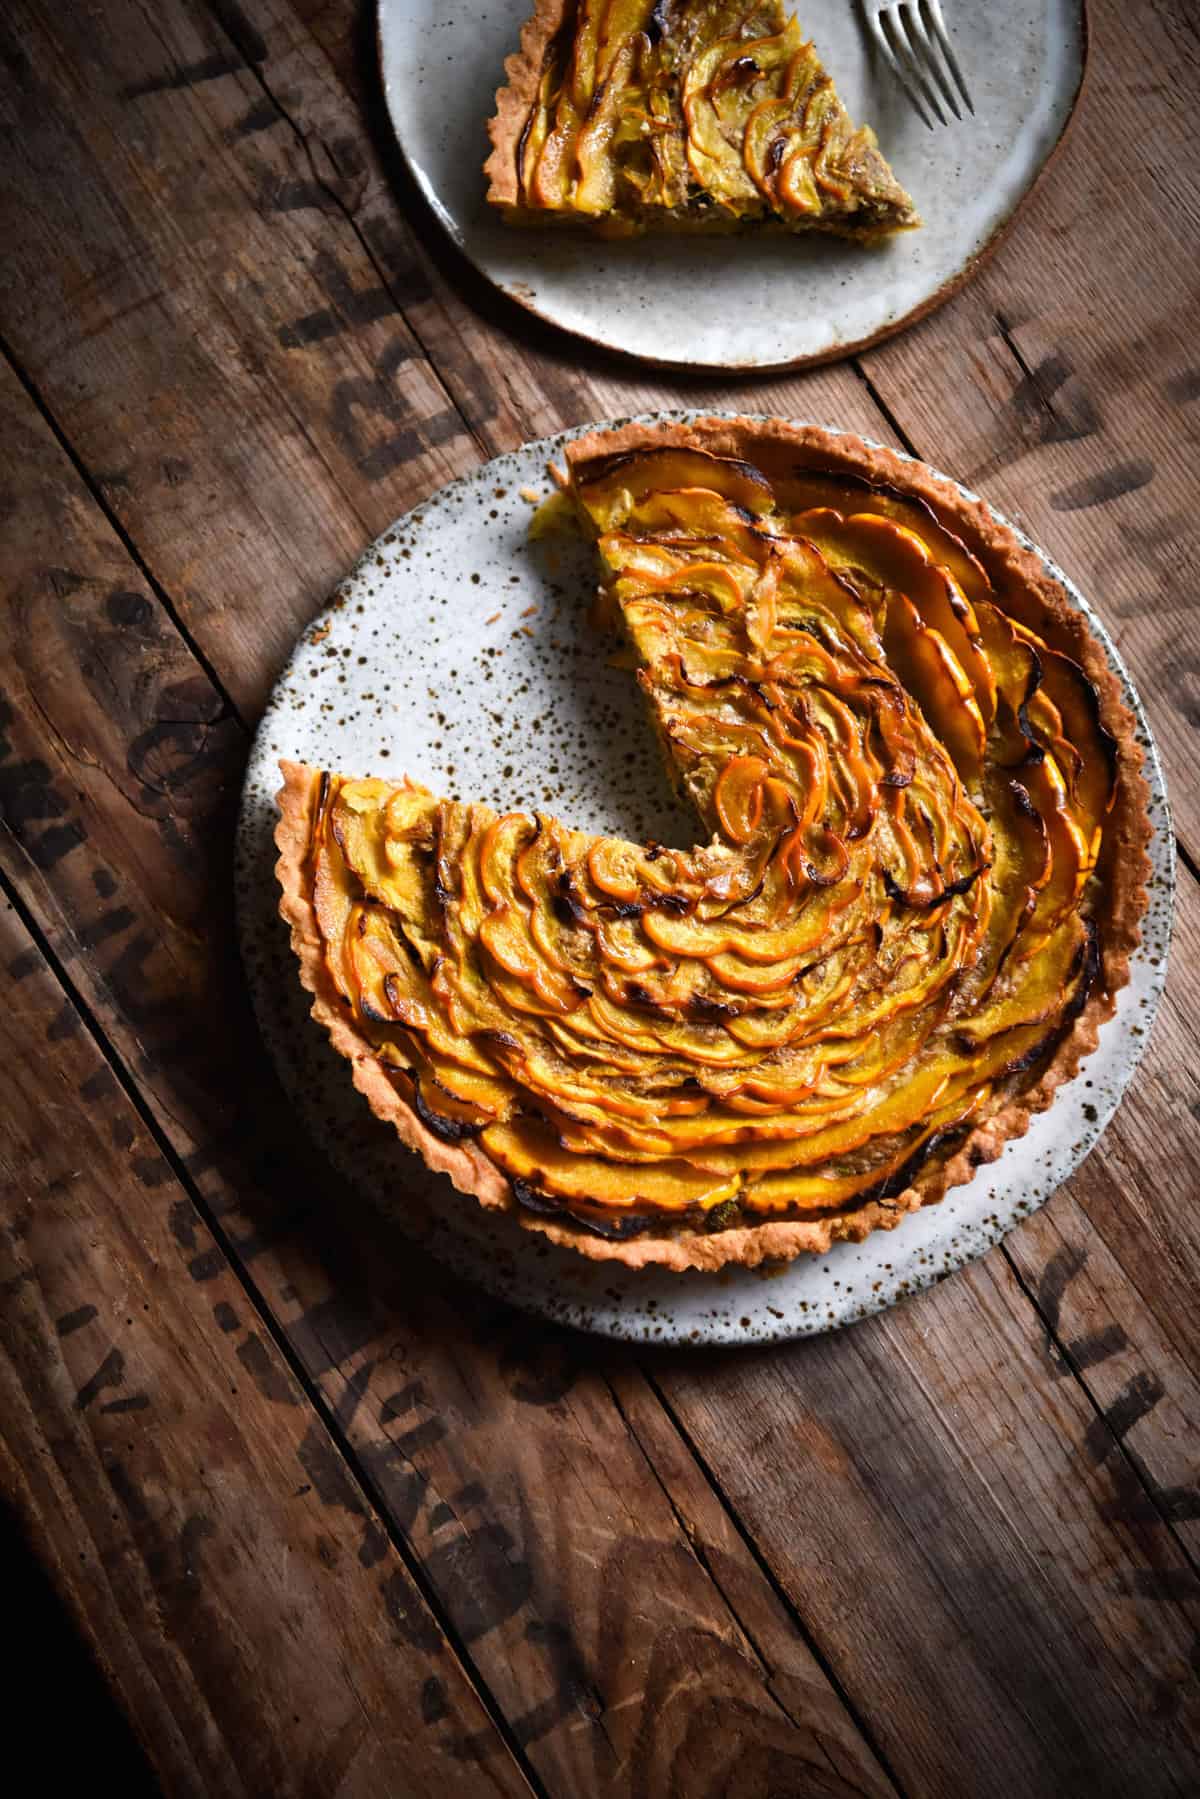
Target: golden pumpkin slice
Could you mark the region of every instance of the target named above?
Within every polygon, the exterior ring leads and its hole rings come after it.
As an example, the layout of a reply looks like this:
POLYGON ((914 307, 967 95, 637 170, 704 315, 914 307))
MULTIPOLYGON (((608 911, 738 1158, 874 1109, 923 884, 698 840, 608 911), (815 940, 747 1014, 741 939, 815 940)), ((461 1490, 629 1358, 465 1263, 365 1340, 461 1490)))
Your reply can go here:
POLYGON ((827 230, 867 243, 919 223, 913 204, 882 157, 871 129, 853 126, 815 49, 780 0, 758 0, 750 7, 681 0, 667 8, 639 0, 545 0, 506 66, 511 85, 498 93, 487 164, 488 199, 512 225, 531 226, 571 222, 611 235, 676 231, 827 230))

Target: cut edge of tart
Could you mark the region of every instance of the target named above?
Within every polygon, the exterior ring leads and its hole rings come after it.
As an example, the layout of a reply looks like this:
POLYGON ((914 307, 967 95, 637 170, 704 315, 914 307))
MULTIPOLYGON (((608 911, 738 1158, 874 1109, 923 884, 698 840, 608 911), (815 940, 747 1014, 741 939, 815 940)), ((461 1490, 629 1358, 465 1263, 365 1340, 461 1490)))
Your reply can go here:
MULTIPOLYGON (((759 1220, 704 1230, 685 1220, 640 1220, 641 1234, 623 1238, 599 1234, 564 1208, 550 1213, 521 1202, 522 1185, 485 1152, 476 1138, 424 1104, 418 1082, 410 1097, 398 1087, 332 975, 315 903, 312 846, 331 777, 319 770, 284 762, 278 829, 280 902, 315 1018, 326 1027, 333 1047, 351 1063, 354 1082, 374 1111, 430 1166, 487 1209, 509 1212, 524 1228, 590 1257, 640 1266, 711 1270, 823 1252, 840 1239, 860 1241, 876 1229, 891 1229, 909 1212, 939 1200, 1024 1132, 1093 1049, 1128 977, 1129 956, 1140 940, 1139 922, 1147 902, 1149 819, 1141 750, 1117 680, 1083 616, 1037 558, 986 508, 920 465, 855 439, 784 422, 711 418, 688 424, 597 429, 567 447, 568 470, 621 468, 624 458, 655 451, 687 451, 749 465, 771 482, 827 475, 849 488, 916 506, 981 564, 1007 615, 1078 665, 1095 697, 1096 723, 1111 744, 1112 778, 1100 852, 1102 885, 1093 877, 1085 960, 1059 1022, 1052 1056, 1026 1089, 1000 1089, 976 1119, 930 1139, 863 1203, 832 1215, 759 1220)), ((391 793, 422 791, 388 782, 391 793)))
POLYGON ((727 35, 692 44, 689 63, 667 62, 673 26, 684 34, 694 18, 673 19, 670 1, 609 0, 620 27, 614 42, 606 37, 609 16, 580 23, 578 0, 537 0, 516 49, 505 61, 506 85, 498 89, 488 131, 493 150, 483 165, 488 201, 514 226, 588 226, 601 235, 724 234, 745 230, 791 233, 819 230, 866 244, 921 226, 916 207, 883 155, 871 126, 855 126, 812 42, 805 42, 790 7, 764 0, 713 26, 727 35), (659 92, 642 92, 657 79, 659 92), (656 57, 657 73, 644 73, 656 57))

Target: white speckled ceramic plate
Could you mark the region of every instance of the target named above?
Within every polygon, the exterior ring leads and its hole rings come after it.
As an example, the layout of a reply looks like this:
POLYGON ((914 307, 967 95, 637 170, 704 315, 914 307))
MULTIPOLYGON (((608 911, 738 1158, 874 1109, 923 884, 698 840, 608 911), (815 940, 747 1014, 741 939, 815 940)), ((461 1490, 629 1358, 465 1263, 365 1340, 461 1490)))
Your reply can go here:
POLYGON ((919 207, 924 227, 871 250, 835 238, 654 239, 608 242, 568 233, 511 230, 486 206, 481 166, 489 148, 486 131, 506 55, 514 50, 533 0, 379 0, 379 38, 385 94, 396 133, 415 176, 443 226, 474 264, 504 292, 539 316, 598 344, 666 366, 754 369, 802 365, 846 354, 891 334, 937 305, 960 285, 1004 229, 1062 137, 1077 101, 1087 58, 1085 0, 950 0, 944 11, 977 108, 975 117, 933 132, 924 126, 885 67, 870 56, 858 0, 795 0, 801 23, 812 35, 853 118, 873 123, 882 148, 919 207))
POLYGON ((1048 562, 1103 643, 1139 723, 1151 793, 1153 879, 1142 947, 1096 1052, 1022 1138, 938 1205, 905 1219, 897 1229, 776 1270, 675 1275, 586 1260, 491 1214, 428 1171, 373 1117, 309 1011, 277 905, 273 843, 280 756, 359 774, 412 775, 440 793, 483 799, 503 808, 548 809, 583 828, 690 845, 696 821, 672 799, 632 678, 607 666, 608 646, 586 622, 595 580, 591 547, 567 540, 530 545, 524 486, 547 491, 546 465, 576 431, 502 456, 447 487, 384 534, 340 586, 328 611, 304 634, 273 692, 250 757, 240 820, 236 877, 243 958, 261 1027, 298 1114, 339 1172, 455 1270, 524 1308, 609 1335, 624 1338, 723 1343, 782 1339, 844 1325, 920 1289, 985 1251, 1070 1175, 1098 1139, 1139 1062, 1166 976, 1175 856, 1161 769, 1137 695, 1103 627, 1075 588, 1048 562))

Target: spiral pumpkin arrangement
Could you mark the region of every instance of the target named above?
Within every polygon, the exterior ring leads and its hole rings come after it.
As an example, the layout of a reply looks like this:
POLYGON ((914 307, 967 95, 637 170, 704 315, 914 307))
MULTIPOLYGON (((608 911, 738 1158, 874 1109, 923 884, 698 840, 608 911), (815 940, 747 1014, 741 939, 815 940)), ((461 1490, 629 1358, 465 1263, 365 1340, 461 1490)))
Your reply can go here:
POLYGON ((784 425, 718 420, 590 435, 569 449, 562 505, 597 544, 605 606, 626 637, 670 773, 701 819, 708 841, 687 850, 582 833, 552 818, 439 799, 422 787, 288 766, 279 835, 284 908, 315 1007, 376 1110, 461 1188, 586 1253, 685 1268, 790 1255, 888 1226, 999 1151, 1090 1047, 1125 973, 1143 897, 1144 797, 1130 725, 1098 648, 1059 588, 987 511, 915 466, 847 439, 784 425))

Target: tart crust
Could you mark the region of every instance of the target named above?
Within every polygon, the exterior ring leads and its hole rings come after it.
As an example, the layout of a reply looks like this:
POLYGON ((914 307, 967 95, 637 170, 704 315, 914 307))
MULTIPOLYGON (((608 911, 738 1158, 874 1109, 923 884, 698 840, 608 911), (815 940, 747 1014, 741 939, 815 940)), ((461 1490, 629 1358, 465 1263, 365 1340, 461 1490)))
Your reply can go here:
MULTIPOLYGON (((547 51, 566 21, 575 0, 534 0, 534 9, 522 29, 518 49, 504 60, 505 85, 495 91, 495 110, 487 126, 492 149, 483 166, 488 204, 518 215, 521 206, 520 151, 528 121, 537 100, 547 51)), ((793 233, 810 229, 841 235, 864 243, 918 227, 922 222, 910 196, 906 193, 877 145, 873 131, 867 129, 860 153, 881 178, 890 184, 889 212, 871 226, 855 225, 852 214, 840 215, 833 211, 810 221, 779 214, 732 216, 717 227, 728 232, 749 223, 759 230, 793 233)), ((539 210, 529 218, 521 214, 521 222, 546 225, 563 219, 585 226, 599 222, 587 215, 539 210)), ((701 221, 664 217, 661 229, 686 232, 711 228, 701 221)), ((839 97, 835 104, 849 126, 849 117, 839 97)))
POLYGON ((516 206, 520 199, 516 156, 524 126, 536 97, 545 55, 549 43, 563 22, 567 0, 535 0, 534 11, 522 29, 519 49, 507 57, 503 66, 508 85, 496 91, 494 114, 487 127, 493 149, 482 169, 489 182, 487 201, 493 205, 516 206))
MULTIPOLYGON (((307 856, 321 773, 284 761, 276 836, 281 915, 288 923, 303 985, 313 996, 312 1013, 350 1064, 354 1082, 377 1116, 394 1127, 403 1142, 485 1208, 513 1213, 521 1227, 594 1259, 708 1271, 825 1251, 838 1239, 860 1241, 876 1229, 893 1229, 906 1213, 937 1201, 1025 1131, 1097 1044, 1100 1027, 1115 1010, 1115 995, 1128 981, 1130 955, 1140 941, 1139 921, 1146 908, 1150 825, 1137 729, 1102 650, 1059 583, 982 501, 969 499, 926 467, 853 437, 780 421, 711 417, 684 424, 631 424, 592 431, 567 447, 568 464, 650 448, 688 448, 751 462, 769 478, 802 467, 866 480, 922 502, 980 559, 1012 615, 1040 632, 1079 663, 1097 693, 1103 723, 1116 743, 1116 790, 1105 828, 1102 866, 1107 878, 1097 910, 1099 978, 1040 1077, 970 1128, 948 1161, 927 1163, 901 1192, 834 1218, 770 1221, 706 1233, 684 1228, 618 1241, 522 1208, 504 1172, 473 1142, 447 1143, 430 1131, 386 1076, 371 1044, 348 1016, 328 968, 313 907, 307 856)), ((559 0, 543 0, 531 26, 557 10, 559 0)))

